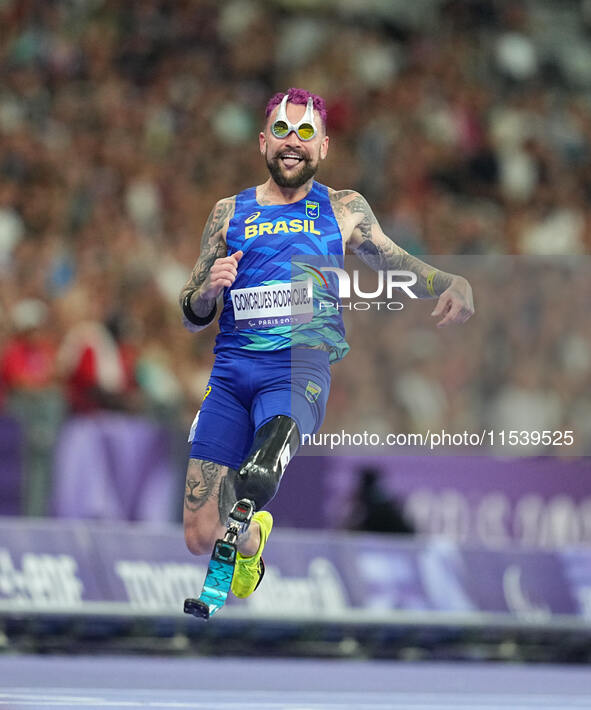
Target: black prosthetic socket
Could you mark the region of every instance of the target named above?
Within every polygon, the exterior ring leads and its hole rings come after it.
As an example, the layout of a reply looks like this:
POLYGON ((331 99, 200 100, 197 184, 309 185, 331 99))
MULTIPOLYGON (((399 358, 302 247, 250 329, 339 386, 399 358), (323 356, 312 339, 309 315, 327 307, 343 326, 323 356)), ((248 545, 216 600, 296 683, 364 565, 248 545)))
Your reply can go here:
POLYGON ((283 473, 289 461, 295 454, 299 445, 300 438, 296 423, 289 416, 279 415, 266 422, 257 432, 250 453, 239 470, 236 483, 236 495, 238 499, 245 498, 254 501, 257 511, 265 506, 276 494, 283 473))

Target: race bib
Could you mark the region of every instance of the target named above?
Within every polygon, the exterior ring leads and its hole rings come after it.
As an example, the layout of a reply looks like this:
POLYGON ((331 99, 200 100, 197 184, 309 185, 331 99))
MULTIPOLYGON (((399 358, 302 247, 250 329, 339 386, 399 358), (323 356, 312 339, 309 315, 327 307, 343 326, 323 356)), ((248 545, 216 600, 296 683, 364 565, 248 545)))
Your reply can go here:
POLYGON ((233 306, 236 327, 240 329, 261 329, 293 325, 309 322, 313 317, 313 291, 311 279, 304 281, 292 283, 288 282, 242 289, 235 289, 230 292, 233 306))

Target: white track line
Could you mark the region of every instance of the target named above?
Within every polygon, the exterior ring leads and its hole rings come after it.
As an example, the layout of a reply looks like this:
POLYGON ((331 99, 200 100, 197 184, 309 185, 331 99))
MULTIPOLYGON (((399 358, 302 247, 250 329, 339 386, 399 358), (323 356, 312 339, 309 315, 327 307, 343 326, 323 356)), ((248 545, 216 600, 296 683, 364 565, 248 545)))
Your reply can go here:
POLYGON ((197 700, 153 700, 154 694, 165 691, 148 691, 144 689, 106 692, 92 691, 92 695, 82 695, 79 690, 60 689, 54 693, 41 690, 37 692, 13 689, 0 692, 0 709, 6 702, 11 706, 110 708, 114 707, 167 708, 178 710, 211 710, 213 702, 217 710, 236 710, 236 695, 242 698, 240 705, 241 710, 347 710, 376 710, 380 708, 387 710, 455 710, 460 706, 468 707, 472 710, 540 710, 563 710, 567 708, 591 708, 591 696, 553 696, 504 694, 412 693, 392 693, 376 692, 360 694, 356 693, 300 692, 291 694, 291 700, 278 700, 281 691, 251 692, 249 700, 244 701, 244 693, 220 691, 201 691, 197 700), (138 694, 148 696, 144 699, 132 699, 138 694))

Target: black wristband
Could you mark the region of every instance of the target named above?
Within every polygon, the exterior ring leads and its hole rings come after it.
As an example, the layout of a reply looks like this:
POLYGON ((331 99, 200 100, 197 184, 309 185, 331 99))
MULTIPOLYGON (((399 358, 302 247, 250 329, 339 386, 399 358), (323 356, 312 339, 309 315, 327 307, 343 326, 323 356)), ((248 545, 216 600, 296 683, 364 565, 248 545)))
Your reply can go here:
POLYGON ((201 326, 205 326, 213 321, 217 310, 217 305, 214 303, 213 309, 207 316, 203 317, 197 316, 192 310, 190 302, 195 289, 188 292, 183 299, 182 304, 182 310, 187 320, 194 325, 201 326))

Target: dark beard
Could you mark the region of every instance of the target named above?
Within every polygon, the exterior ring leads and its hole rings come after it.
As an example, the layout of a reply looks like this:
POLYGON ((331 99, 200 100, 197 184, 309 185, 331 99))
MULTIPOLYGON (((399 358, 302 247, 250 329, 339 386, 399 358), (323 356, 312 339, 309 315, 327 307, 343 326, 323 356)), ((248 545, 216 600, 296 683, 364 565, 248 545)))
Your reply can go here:
POLYGON ((290 188, 297 188, 304 184, 313 177, 316 173, 318 166, 311 163, 311 161, 304 159, 304 164, 303 168, 293 175, 286 175, 281 172, 280 158, 273 158, 272 160, 267 159, 267 166, 273 179, 279 187, 290 188))

